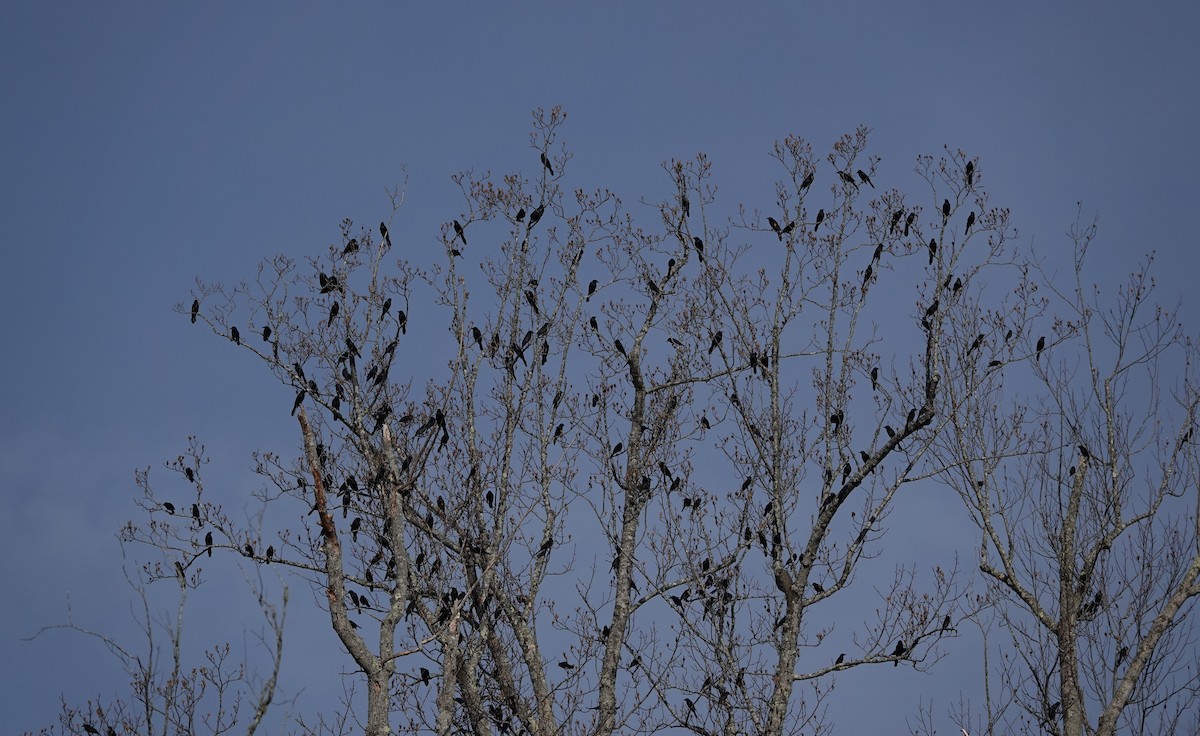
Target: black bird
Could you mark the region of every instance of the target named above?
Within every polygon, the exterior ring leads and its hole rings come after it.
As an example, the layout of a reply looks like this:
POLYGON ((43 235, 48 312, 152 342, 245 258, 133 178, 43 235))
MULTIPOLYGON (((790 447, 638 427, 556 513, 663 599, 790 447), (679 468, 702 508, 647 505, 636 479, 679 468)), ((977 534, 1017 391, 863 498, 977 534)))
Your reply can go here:
POLYGON ((1002 361, 998 360, 991 360, 988 364, 988 368, 994 368, 1002 365, 1002 361))
POLYGON ((879 262, 883 251, 883 244, 879 243, 876 247, 873 253, 872 258, 872 262, 879 262))
POLYGON ((190 319, 192 324, 196 323, 199 312, 199 307, 200 305, 198 299, 195 299, 192 304, 190 314, 190 319))
POLYGON ((1086 460, 1090 458, 1090 453, 1086 446, 1081 444, 1078 447, 1082 459, 1086 460))
POLYGON ((914 408, 909 411, 906 418, 906 427, 911 426, 917 414, 917 410, 914 408))
POLYGON ((402 334, 406 334, 407 320, 407 316, 405 310, 399 310, 397 316, 397 322, 402 334))
POLYGON ((199 504, 193 503, 191 511, 193 519, 199 522, 201 516, 199 504))
POLYGON ((968 161, 965 168, 965 175, 966 183, 968 188, 972 187, 973 185, 974 166, 973 161, 968 161))
POLYGON ((839 665, 843 663, 845 659, 845 653, 841 653, 835 661, 834 665, 839 665))
POLYGON ((869 264, 864 271, 864 275, 862 285, 862 289, 865 291, 870 281, 873 274, 873 266, 869 264))
POLYGON ((948 613, 942 621, 942 625, 941 630, 946 631, 951 629, 951 617, 948 613))
POLYGON ((594 279, 589 282, 587 293, 587 299, 589 299, 595 292, 598 286, 598 280, 594 279))
POLYGON ((916 217, 916 213, 914 212, 908 214, 905 221, 905 225, 904 236, 908 237, 911 227, 916 217))
POLYGON ((862 182, 866 183, 872 187, 870 188, 875 188, 871 179, 863 170, 859 169, 856 173, 862 182))
POLYGON ((467 244, 465 237, 465 233, 463 228, 461 224, 456 220, 453 221, 453 226, 456 236, 461 239, 465 247, 467 244))
POLYGON ((262 332, 262 338, 264 342, 269 341, 272 331, 269 326, 264 326, 262 332))
POLYGON ((212 555, 213 537, 211 530, 210 532, 206 533, 205 540, 206 549, 207 555, 211 558, 212 555))
POLYGON ((240 345, 240 335, 237 326, 231 327, 230 338, 235 343, 240 345))
POLYGON ((979 348, 983 341, 985 336, 981 333, 975 338, 971 344, 966 352, 968 356, 975 350, 979 348))
POLYGON ((813 589, 819 594, 824 592, 823 586, 818 583, 812 583, 813 589))
POLYGON ((619 339, 614 339, 613 344, 617 351, 623 356, 627 356, 626 350, 621 340, 619 339))
POLYGON ((1117 653, 1116 658, 1115 667, 1119 667, 1128 655, 1129 650, 1128 646, 1122 646, 1117 653))
POLYGON ((553 538, 547 538, 540 546, 538 551, 535 556, 539 558, 546 557, 553 546, 553 538))
POLYGON ((1013 334, 1013 330, 1009 329, 1006 333, 1004 339, 1006 343, 1012 338, 1013 334))
POLYGON ((1047 716, 1048 720, 1053 721, 1055 720, 1058 711, 1061 705, 1061 700, 1051 705, 1047 716))
POLYGON ((589 319, 589 324, 593 330, 598 331, 598 324, 597 320, 595 316, 591 316, 589 319))
POLYGON ((380 233, 383 238, 386 245, 390 248, 392 244, 386 223, 381 221, 380 226, 380 233))
POLYGON ((530 290, 525 290, 524 295, 526 300, 532 308, 535 315, 539 315, 540 314, 537 303, 536 295, 530 290))
POLYGON ((419 670, 421 682, 426 685, 430 683, 430 671, 424 667, 420 667, 419 670))
POLYGON ((894 233, 898 226, 899 221, 904 215, 903 210, 897 210, 892 216, 890 229, 889 233, 894 233))
POLYGON ((976 215, 972 210, 967 217, 965 233, 969 233, 971 228, 974 224, 976 220, 976 215))
POLYGON ((702 263, 704 262, 704 251, 703 241, 698 237, 694 237, 693 242, 694 247, 697 253, 699 261, 702 263))
POLYGON ((838 410, 830 415, 830 421, 835 432, 836 432, 839 426, 844 420, 844 413, 842 410, 838 410))
POLYGON ((896 431, 889 425, 885 425, 884 428, 890 439, 896 436, 896 431))
POLYGON ((942 207, 943 223, 944 225, 948 220, 951 210, 951 206, 948 199, 945 199, 942 207))
POLYGON ((566 660, 558 662, 558 666, 562 669, 569 671, 574 669, 575 666, 566 660))
POLYGON ((386 316, 390 310, 392 303, 392 299, 389 297, 384 301, 381 312, 381 316, 386 316))
POLYGON ((529 226, 531 228, 535 226, 539 222, 543 215, 545 210, 545 205, 541 204, 530 213, 529 226))
POLYGON ((612 449, 610 453, 610 459, 616 456, 621 453, 624 449, 623 442, 618 442, 612 449))
POLYGON ((554 176, 554 171, 552 167, 551 163, 546 153, 542 152, 540 155, 541 162, 548 172, 550 176, 554 176))
POLYGON ((173 503, 169 502, 164 502, 162 505, 165 510, 170 514, 175 515, 175 507, 173 503))
POLYGON ((825 215, 823 208, 818 211, 816 216, 814 228, 814 233, 818 230, 820 225, 824 221, 825 215))
POLYGON ((82 727, 85 732, 89 734, 95 734, 97 735, 101 732, 89 723, 83 723, 82 727))
POLYGON ((796 223, 795 221, 790 221, 787 225, 783 227, 781 233, 784 235, 791 233, 795 229, 796 223))
POLYGON ((348 255, 357 251, 359 246, 357 239, 351 238, 347 243, 343 250, 342 255, 348 255))
POLYGON ((802 191, 806 189, 812 185, 815 176, 815 172, 810 172, 804 179, 801 184, 800 189, 802 191))
POLYGON ((715 351, 720 344, 723 338, 723 332, 719 330, 713 335, 708 354, 711 355, 715 351))
POLYGON ((690 202, 685 191, 681 196, 681 207, 683 215, 685 218, 690 216, 690 202))
POLYGON ((853 186, 857 191, 858 185, 850 174, 844 171, 838 170, 838 174, 841 179, 845 182, 853 186))
POLYGON ((340 310, 340 305, 338 301, 334 301, 331 306, 329 310, 329 314, 327 322, 327 326, 331 325, 333 321, 336 317, 340 310))
POLYGON ((249 543, 247 543, 244 548, 246 556, 250 557, 254 557, 254 551, 253 546, 249 543))
POLYGON ((846 462, 843 467, 842 474, 842 482, 845 483, 850 475, 852 471, 852 466, 850 462, 846 462))
POLYGON ((1035 360, 1040 360, 1040 355, 1045 347, 1046 340, 1045 336, 1039 337, 1036 347, 1036 351, 1035 360))
POLYGON ((184 470, 185 476, 189 482, 195 482, 195 477, 194 472, 192 468, 185 468, 184 470))
POLYGON ((269 545, 265 553, 265 558, 268 563, 272 561, 275 555, 275 551, 273 545, 269 545))
POLYGON ((306 396, 306 391, 302 389, 298 393, 295 399, 291 413, 292 416, 294 416, 296 411, 300 406, 304 400, 306 396))
POLYGON ((481 330, 476 326, 472 326, 472 336, 481 351, 483 349, 482 334, 481 330))
POLYGON ((925 311, 925 316, 930 317, 934 315, 937 311, 939 306, 939 300, 935 298, 933 301, 925 311))
POLYGON ((878 366, 876 366, 871 369, 870 375, 872 384, 872 390, 878 390, 878 382, 879 370, 878 366))
POLYGON ((956 293, 962 289, 963 283, 960 277, 956 277, 952 287, 952 293, 956 293))
MULTIPOLYGON (((905 646, 902 640, 898 641, 896 646, 892 653, 892 657, 900 657, 907 651, 905 646)), ((898 660, 893 663, 894 667, 898 665, 898 660)))
POLYGON ((931 265, 936 255, 937 251, 937 244, 936 239, 931 239, 928 247, 929 249, 929 264, 931 265))
POLYGON ((774 217, 768 216, 768 223, 771 228, 776 234, 778 239, 782 240, 782 231, 780 226, 778 222, 774 217))

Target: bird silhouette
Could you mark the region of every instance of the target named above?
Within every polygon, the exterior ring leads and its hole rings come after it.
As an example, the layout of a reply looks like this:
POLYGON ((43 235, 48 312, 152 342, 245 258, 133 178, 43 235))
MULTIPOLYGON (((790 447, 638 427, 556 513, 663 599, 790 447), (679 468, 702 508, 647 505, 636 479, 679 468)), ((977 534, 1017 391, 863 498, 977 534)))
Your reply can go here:
MULTIPOLYGON (((907 651, 905 646, 902 640, 897 642, 895 649, 891 652, 893 657, 900 657, 907 651)), ((898 660, 893 663, 894 667, 898 665, 898 660)))
POLYGON ((916 213, 914 212, 908 214, 905 221, 905 225, 904 236, 907 237, 909 236, 910 229, 912 225, 916 218, 916 213))
POLYGON ((928 263, 931 265, 932 264, 937 252, 937 243, 936 239, 931 239, 928 246, 929 252, 929 259, 928 263))
POLYGON ((944 631, 950 630, 951 626, 951 617, 948 613, 944 618, 942 622, 941 630, 944 631))
POLYGON ((966 352, 967 355, 969 355, 975 350, 979 348, 983 341, 985 336, 981 333, 975 338, 971 344, 966 352))
POLYGON ((681 207, 683 215, 685 218, 690 216, 690 202, 686 192, 681 194, 681 207))
POLYGON ((190 319, 192 324, 196 323, 199 312, 200 305, 198 299, 197 299, 192 302, 190 313, 190 319))
POLYGON ((895 232, 898 226, 899 221, 904 215, 904 210, 898 210, 893 213, 891 220, 891 223, 889 232, 890 234, 895 232))
POLYGON ((708 354, 711 355, 715 351, 720 344, 723 338, 723 332, 719 330, 713 335, 708 354))
POLYGON ((839 665, 843 663, 845 659, 846 655, 845 653, 841 653, 837 658, 834 663, 835 665, 839 665))
POLYGON ((472 326, 472 335, 473 339, 481 351, 483 348, 482 331, 476 326, 472 326))
POLYGON ((457 237, 462 240, 464 246, 468 245, 467 244, 463 227, 457 220, 453 220, 453 228, 457 237))
POLYGON ((856 173, 862 182, 867 183, 873 189, 875 188, 871 179, 863 170, 859 169, 856 173))
POLYGON ((264 342, 269 341, 272 331, 269 326, 264 326, 262 330, 262 338, 264 342))
POLYGON ((392 246, 392 242, 390 236, 386 223, 381 221, 380 226, 379 226, 381 235, 387 247, 389 248, 392 246))
POLYGON ((230 339, 235 343, 240 345, 240 334, 237 327, 233 325, 230 332, 230 339))
POLYGON ((532 228, 539 222, 543 215, 545 210, 545 205, 541 204, 530 213, 529 223, 529 227, 532 228))
POLYGON ((814 180, 815 176, 815 172, 809 172, 806 176, 802 182, 800 188, 801 192, 811 186, 814 180))
POLYGON ((621 453, 624 449, 623 442, 617 442, 612 449, 610 453, 610 459, 616 456, 621 453))
POLYGON ((951 211, 951 206, 949 200, 945 199, 942 207, 943 225, 947 222, 951 211))
POLYGON ((848 184, 852 185, 857 191, 858 185, 850 174, 844 171, 838 170, 838 174, 841 179, 848 184))
POLYGON ((967 161, 965 168, 965 178, 967 187, 969 188, 973 186, 974 170, 974 166, 973 161, 967 161))
POLYGON ((589 299, 595 292, 598 286, 598 280, 594 279, 589 282, 587 293, 587 299, 589 299))
POLYGON ((816 215, 814 229, 814 233, 818 230, 820 225, 823 221, 825 217, 825 213, 823 209, 820 209, 816 215))
POLYGON ((767 219, 769 225, 776 235, 779 240, 782 240, 782 231, 780 225, 776 219, 770 216, 769 215, 767 219))
POLYGON ((862 289, 865 291, 870 281, 873 274, 873 268, 870 264, 865 268, 862 284, 862 289))
POLYGON ((533 310, 535 316, 540 314, 537 303, 536 295, 530 290, 525 290, 524 295, 526 300, 533 310))
POLYGON ((554 176, 554 171, 552 166, 550 160, 545 152, 540 153, 540 161, 548 172, 550 176, 554 176))
POLYGON ((306 396, 306 391, 302 389, 298 393, 295 399, 291 413, 292 416, 294 416, 297 409, 300 407, 306 396))
POLYGON ((211 558, 212 554, 213 539, 213 535, 211 531, 207 533, 206 532, 205 541, 207 555, 211 558))
POLYGON ((693 237, 693 244, 698 256, 699 261, 702 263, 704 262, 704 248, 703 241, 698 237, 693 237))
POLYGON ((347 243, 342 252, 343 256, 351 254, 357 251, 359 246, 357 239, 351 238, 347 243))
POLYGON ((969 233, 976 220, 976 216, 973 211, 969 213, 966 221, 966 225, 965 232, 969 233))
POLYGON ((327 322, 327 326, 331 325, 333 321, 336 317, 340 310, 340 306, 338 301, 334 301, 330 307, 329 314, 327 322))
POLYGON ((824 592, 823 586, 818 583, 812 583, 813 589, 819 594, 824 592))
POLYGON ((1045 335, 1039 338, 1039 339, 1036 345, 1036 350, 1035 361, 1040 361, 1040 355, 1045 347, 1046 341, 1045 335))
POLYGON ((873 390, 878 390, 878 384, 879 368, 880 367, 876 366, 872 368, 870 374, 872 385, 873 390))
POLYGON ((620 339, 614 339, 613 344, 616 350, 623 356, 627 355, 625 347, 620 339))

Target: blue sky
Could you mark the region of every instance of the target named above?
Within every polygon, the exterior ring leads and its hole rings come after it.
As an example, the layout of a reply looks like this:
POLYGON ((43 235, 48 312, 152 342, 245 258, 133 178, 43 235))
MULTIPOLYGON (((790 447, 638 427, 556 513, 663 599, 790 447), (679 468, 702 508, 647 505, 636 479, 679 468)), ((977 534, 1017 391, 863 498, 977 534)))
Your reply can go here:
MULTIPOLYGON (((171 309, 201 279, 228 282, 252 276, 258 260, 274 253, 315 254, 336 238, 339 220, 378 221, 388 205, 385 190, 409 174, 408 199, 394 229, 416 258, 438 254, 437 228, 462 206, 449 175, 461 169, 530 170, 530 110, 563 104, 579 187, 608 186, 631 203, 669 191, 659 162, 706 152, 727 207, 769 201, 777 170, 767 154, 773 141, 794 132, 823 149, 861 123, 873 128, 872 149, 903 184, 917 154, 939 154, 944 144, 977 155, 994 203, 1010 207, 1021 237, 1053 257, 1065 254, 1076 201, 1099 215, 1100 229, 1089 275, 1113 284, 1147 251, 1156 250, 1161 301, 1179 300, 1194 333, 1200 305, 1192 283, 1200 261, 1192 222, 1200 163, 1197 12, 1191 4, 921 3, 759 3, 431 4, 211 3, 195 4, 17 3, 1 10, 0 192, 6 276, 0 295, 7 358, 0 365, 0 480, 9 520, 0 547, 8 603, 0 611, 0 653, 6 684, 0 703, 9 727, 32 728, 52 720, 60 691, 74 700, 105 691, 113 663, 96 643, 63 633, 23 642, 39 625, 63 621, 69 594, 79 620, 99 630, 131 633, 115 532, 135 513, 133 471, 176 455, 192 433, 207 443, 218 483, 250 487, 249 451, 291 448, 296 438, 285 408, 292 395, 235 350, 193 329, 171 309)), ((876 672, 844 676, 844 688, 887 687, 881 701, 891 713, 911 712, 922 694, 946 706, 978 670, 965 642, 933 677, 886 678, 876 672)), ((843 733, 889 722, 846 699, 834 715, 843 733)), ((902 553, 925 561, 954 548, 949 540, 902 553)), ((222 615, 213 611, 203 625, 220 630, 222 615)), ((297 610, 309 599, 307 591, 293 590, 297 610)))

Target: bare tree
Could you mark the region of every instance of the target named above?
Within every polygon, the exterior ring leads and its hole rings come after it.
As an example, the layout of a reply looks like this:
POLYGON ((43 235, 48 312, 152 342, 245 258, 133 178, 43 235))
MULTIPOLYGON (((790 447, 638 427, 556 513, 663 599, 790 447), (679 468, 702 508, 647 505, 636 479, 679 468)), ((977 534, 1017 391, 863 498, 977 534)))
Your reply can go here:
POLYGON ((980 531, 979 561, 1008 640, 990 675, 1000 698, 977 723, 978 733, 1009 732, 1065 734, 1195 733, 1198 695, 1195 598, 1200 592, 1200 537, 1197 533, 1200 471, 1193 429, 1200 400, 1196 370, 1198 353, 1172 312, 1153 304, 1149 259, 1114 294, 1085 282, 1084 259, 1097 228, 1077 222, 1071 233, 1074 243, 1073 286, 1059 289, 1053 276, 1038 264, 999 308, 979 307, 967 321, 953 325, 962 336, 981 334, 986 351, 946 353, 945 360, 957 366, 947 391, 964 410, 950 414, 954 430, 937 438, 936 450, 980 531), (1010 384, 1030 381, 1041 389, 1017 392, 1010 384))
MULTIPOLYGON (((134 573, 124 566, 125 577, 136 597, 135 616, 145 643, 137 648, 77 623, 69 605, 67 623, 44 627, 34 638, 56 629, 67 629, 98 640, 118 661, 130 679, 127 697, 105 701, 99 697, 80 707, 63 703, 57 727, 44 728, 40 734, 114 734, 240 733, 253 734, 259 729, 269 709, 282 703, 276 690, 282 659, 287 590, 283 592, 280 608, 259 595, 258 600, 270 633, 257 635, 270 661, 270 675, 258 679, 248 664, 252 652, 235 653, 229 644, 214 646, 203 652, 196 663, 183 645, 189 592, 201 586, 200 573, 188 571, 172 553, 165 537, 159 539, 168 560, 142 564, 134 573), (157 611, 151 585, 172 582, 178 586, 174 617, 157 611)), ((145 483, 147 475, 139 472, 139 483, 145 483)))
POLYGON ((824 700, 836 672, 859 666, 931 667, 960 614, 958 571, 898 565, 874 612, 836 637, 818 617, 880 550, 889 513, 910 485, 939 471, 929 451, 973 397, 948 391, 959 326, 970 320, 981 274, 1009 263, 1007 211, 989 208, 975 163, 960 152, 917 161, 930 192, 914 200, 884 187, 889 174, 868 152, 865 128, 840 139, 822 161, 802 139, 790 137, 773 148, 783 173, 771 205, 721 217, 706 157, 664 164, 669 188, 642 227, 609 190, 564 192, 572 157, 557 139, 564 113, 536 113, 531 156, 537 175, 458 175, 465 208, 441 228, 445 260, 425 270, 404 259, 386 220, 375 229, 343 222, 341 238, 320 258, 267 260, 255 281, 229 288, 206 284, 180 312, 259 359, 290 391, 301 447, 294 459, 259 453, 261 524, 246 529, 205 495, 199 450, 169 466, 196 497, 189 516, 145 482, 145 503, 155 520, 129 536, 175 553, 186 567, 224 552, 289 571, 311 585, 366 689, 366 709, 300 719, 308 732, 336 732, 356 717, 367 734, 408 732, 647 733, 674 726, 702 734, 826 732, 824 700), (414 352, 445 355, 444 367, 422 377, 414 352), (445 311, 447 331, 435 330, 433 304, 445 311))

